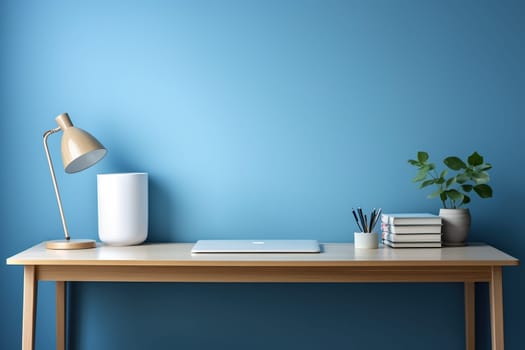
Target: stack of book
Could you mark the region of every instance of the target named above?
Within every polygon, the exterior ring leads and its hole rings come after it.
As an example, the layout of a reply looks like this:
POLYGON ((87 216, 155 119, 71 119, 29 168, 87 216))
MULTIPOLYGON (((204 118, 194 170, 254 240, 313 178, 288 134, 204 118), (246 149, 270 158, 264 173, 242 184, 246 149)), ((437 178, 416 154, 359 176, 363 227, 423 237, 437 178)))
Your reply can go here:
POLYGON ((441 247, 441 230, 442 222, 441 217, 432 214, 424 213, 404 213, 400 214, 382 214, 381 221, 383 244, 395 248, 421 248, 426 247, 430 248, 441 247))

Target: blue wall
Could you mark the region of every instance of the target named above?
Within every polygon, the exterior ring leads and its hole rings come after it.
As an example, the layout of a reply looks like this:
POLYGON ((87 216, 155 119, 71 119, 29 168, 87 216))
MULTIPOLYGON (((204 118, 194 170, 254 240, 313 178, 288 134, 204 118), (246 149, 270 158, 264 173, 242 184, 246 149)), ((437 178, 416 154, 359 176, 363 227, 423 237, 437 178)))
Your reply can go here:
MULTIPOLYGON (((385 211, 438 211, 440 202, 428 199, 410 181, 415 171, 405 162, 419 150, 428 150, 435 160, 454 154, 464 157, 477 149, 492 165, 493 199, 472 202, 473 226, 470 240, 487 242, 521 259, 525 258, 525 237, 521 217, 525 189, 521 185, 525 166, 523 139, 525 103, 524 3, 520 1, 30 1, 0 1, 0 23, 1 197, 0 253, 4 259, 36 243, 63 235, 41 141, 43 131, 54 127, 54 117, 67 110, 76 124, 96 135, 109 148, 109 156, 97 166, 76 175, 57 174, 72 235, 97 239, 96 173, 145 170, 150 173, 150 241, 188 242, 208 238, 313 238, 328 242, 350 242, 355 228, 350 215, 351 206, 383 207, 385 211)), ((217 348, 240 349, 338 348, 395 349, 462 349, 464 344, 461 284, 370 285, 336 284, 311 285, 165 284, 93 284, 71 285, 71 345, 72 349, 217 348), (201 314, 194 310, 197 302, 207 307, 201 314)), ((22 299, 22 268, 2 265, 0 349, 15 349, 20 347, 22 299)), ((525 269, 518 267, 504 270, 505 332, 508 349, 521 349, 525 306, 521 302, 525 269)), ((38 349, 54 349, 54 284, 41 282, 36 334, 38 349)), ((486 286, 479 286, 477 312, 479 349, 490 349, 486 286)), ((56 158, 59 137, 49 143, 56 158)))

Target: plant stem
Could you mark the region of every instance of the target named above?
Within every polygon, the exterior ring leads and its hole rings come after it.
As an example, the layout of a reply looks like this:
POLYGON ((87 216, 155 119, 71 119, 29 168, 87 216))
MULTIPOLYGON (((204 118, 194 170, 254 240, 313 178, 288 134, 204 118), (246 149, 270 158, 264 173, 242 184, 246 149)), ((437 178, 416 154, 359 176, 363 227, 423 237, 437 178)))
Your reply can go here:
MULTIPOLYGON (((430 174, 431 178, 435 180, 440 178, 437 172, 438 171, 434 169, 434 174, 430 174)), ((441 195, 440 194, 440 198, 442 202, 443 208, 447 208, 446 201, 446 200, 441 199, 441 195)), ((443 184, 439 184, 439 188, 441 193, 444 192, 443 184)))

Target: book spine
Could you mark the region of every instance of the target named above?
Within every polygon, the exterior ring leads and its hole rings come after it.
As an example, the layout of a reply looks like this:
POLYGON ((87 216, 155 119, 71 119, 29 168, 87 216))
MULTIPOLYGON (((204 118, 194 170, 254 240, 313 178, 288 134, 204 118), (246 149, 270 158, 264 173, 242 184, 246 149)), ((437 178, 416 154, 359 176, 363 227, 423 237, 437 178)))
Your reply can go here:
POLYGON ((384 240, 388 240, 392 242, 415 243, 421 243, 419 242, 428 243, 441 243, 441 234, 420 234, 422 235, 414 234, 408 234, 398 235, 390 233, 384 232, 383 233, 382 237, 384 240))
POLYGON ((398 234, 437 234, 441 233, 441 225, 393 225, 382 223, 381 226, 381 231, 398 234))

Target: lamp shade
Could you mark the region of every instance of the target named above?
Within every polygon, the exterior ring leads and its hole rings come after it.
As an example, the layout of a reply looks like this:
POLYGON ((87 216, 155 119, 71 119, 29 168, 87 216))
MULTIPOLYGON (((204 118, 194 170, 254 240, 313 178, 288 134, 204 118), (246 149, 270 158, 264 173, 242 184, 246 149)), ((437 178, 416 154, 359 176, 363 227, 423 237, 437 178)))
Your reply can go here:
POLYGON ((74 127, 67 113, 62 113, 56 119, 56 121, 63 133, 61 143, 61 150, 63 163, 66 173, 75 173, 84 170, 95 164, 104 157, 107 152, 106 148, 93 136, 87 132, 79 128, 74 127))

